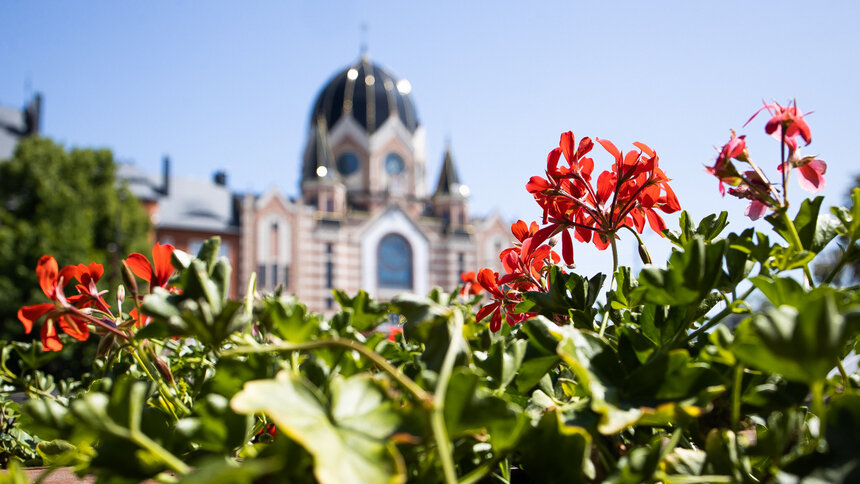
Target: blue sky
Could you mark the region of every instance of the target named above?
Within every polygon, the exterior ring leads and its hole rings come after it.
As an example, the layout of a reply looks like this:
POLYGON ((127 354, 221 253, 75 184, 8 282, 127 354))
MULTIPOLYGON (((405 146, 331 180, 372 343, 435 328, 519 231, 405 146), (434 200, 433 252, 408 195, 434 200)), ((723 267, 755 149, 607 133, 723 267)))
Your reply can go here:
MULTIPOLYGON (((224 168, 234 190, 260 192, 274 186, 296 196, 301 152, 313 99, 329 77, 358 58, 364 23, 370 58, 411 82, 420 120, 427 129, 429 181, 436 181, 446 140, 450 139, 461 179, 471 187, 473 212, 481 215, 497 210, 507 219, 538 219, 540 211, 523 188, 529 176, 542 173, 547 152, 557 145, 561 131, 610 139, 621 148, 642 140, 657 151, 683 205, 697 217, 722 209, 732 212, 732 228, 744 228, 744 202, 718 196, 715 180, 703 172, 733 128, 747 134, 752 155, 769 173, 775 173, 779 145, 761 132, 765 117, 741 127, 763 100, 784 102, 796 98, 813 131, 813 144, 803 151, 828 161, 826 201, 837 204, 860 166, 853 152, 860 108, 859 2, 572 2, 355 1, 351 2, 128 2, 16 1, 0 6, 0 105, 21 106, 36 89, 45 95, 44 133, 70 146, 111 148, 120 160, 133 161, 144 170, 158 172, 162 155, 170 155, 176 173, 206 177, 224 168)), ((606 271, 607 255, 577 247, 577 258, 583 272, 606 271)), ((667 243, 652 235, 645 239, 657 257, 669 250, 667 243)), ((597 149, 597 170, 608 167, 609 160, 597 149)), ((633 246, 622 250, 622 260, 632 264, 633 246)), ((795 181, 789 189, 797 202, 802 195, 795 181)))

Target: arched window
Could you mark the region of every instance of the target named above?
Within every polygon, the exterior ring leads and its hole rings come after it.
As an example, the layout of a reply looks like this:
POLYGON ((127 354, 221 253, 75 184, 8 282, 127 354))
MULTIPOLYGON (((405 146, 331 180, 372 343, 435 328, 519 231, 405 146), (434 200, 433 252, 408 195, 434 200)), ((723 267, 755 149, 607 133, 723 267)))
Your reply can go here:
POLYGON ((394 233, 384 236, 380 241, 377 252, 377 258, 378 284, 380 288, 413 289, 413 258, 412 249, 409 243, 403 236, 394 233))

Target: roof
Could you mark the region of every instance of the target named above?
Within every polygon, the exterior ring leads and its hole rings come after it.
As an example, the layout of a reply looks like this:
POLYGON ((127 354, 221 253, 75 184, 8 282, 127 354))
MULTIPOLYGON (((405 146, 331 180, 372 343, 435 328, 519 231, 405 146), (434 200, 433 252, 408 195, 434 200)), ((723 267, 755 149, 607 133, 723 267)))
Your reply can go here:
POLYGON ((406 80, 397 78, 392 74, 378 65, 369 61, 365 55, 357 63, 344 69, 337 74, 323 87, 314 104, 310 120, 313 125, 321 115, 328 126, 332 128, 343 115, 350 115, 370 133, 374 132, 393 114, 398 116, 409 131, 414 133, 419 125, 415 108, 411 96, 411 86, 406 80))
POLYGON ((465 198, 469 191, 461 184, 455 166, 451 152, 450 146, 447 146, 442 165, 434 196, 444 195, 448 195, 460 198, 465 198))
POLYGON ((158 201, 158 213, 156 224, 157 228, 179 228, 193 230, 220 232, 236 231, 238 224, 234 214, 234 197, 226 186, 216 184, 212 181, 194 178, 174 177, 170 181, 171 190, 158 201))
POLYGON ((26 134, 26 122, 24 112, 18 109, 0 106, 0 160, 4 160, 12 157, 16 146, 20 138, 26 134))
POLYGON ((119 165, 117 173, 118 178, 127 181, 130 190, 138 199, 156 201, 158 206, 157 215, 154 221, 156 228, 174 228, 213 232, 232 232, 237 230, 238 226, 233 195, 227 186, 217 183, 210 179, 190 178, 170 176, 166 188, 163 177, 155 177, 144 173, 133 165, 125 163, 119 165))

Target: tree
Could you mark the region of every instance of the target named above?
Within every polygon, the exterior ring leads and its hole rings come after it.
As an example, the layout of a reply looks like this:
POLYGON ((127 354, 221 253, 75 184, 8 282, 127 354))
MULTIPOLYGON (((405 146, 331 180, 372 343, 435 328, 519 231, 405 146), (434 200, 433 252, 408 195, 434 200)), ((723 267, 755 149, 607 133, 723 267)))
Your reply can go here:
POLYGON ((21 141, 12 159, 0 163, 0 338, 19 339, 23 334, 22 325, 17 322, 16 312, 22 305, 40 301, 40 292, 34 270, 42 254, 53 254, 61 265, 93 261, 103 264, 111 287, 115 287, 120 278, 119 265, 122 254, 145 250, 150 227, 148 218, 140 203, 116 177, 116 163, 111 152, 105 149, 67 149, 49 139, 33 137, 21 141))
MULTIPOLYGON (((838 247, 832 248, 821 256, 821 261, 814 266, 816 276, 819 281, 826 281, 841 286, 848 286, 860 283, 860 246, 845 236, 841 236, 836 239, 838 247), (839 262, 842 258, 844 253, 848 255, 840 266, 839 262)), ((847 206, 853 206, 852 197, 855 189, 860 188, 860 175, 856 175, 852 186, 848 189, 843 203, 847 206)))

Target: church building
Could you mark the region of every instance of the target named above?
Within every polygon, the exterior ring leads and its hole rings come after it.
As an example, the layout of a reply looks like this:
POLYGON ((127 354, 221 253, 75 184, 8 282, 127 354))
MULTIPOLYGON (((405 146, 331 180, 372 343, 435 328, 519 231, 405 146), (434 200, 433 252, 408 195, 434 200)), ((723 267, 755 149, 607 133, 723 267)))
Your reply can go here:
POLYGON ((211 181, 174 179, 170 174, 169 161, 165 159, 163 175, 158 180, 141 175, 127 165, 122 173, 145 204, 153 220, 157 239, 193 253, 206 238, 218 234, 224 242, 222 252, 230 258, 235 272, 231 293, 241 295, 252 272, 257 274, 258 290, 270 291, 281 285, 315 311, 328 312, 336 308, 331 289, 336 288, 353 294, 362 288, 383 301, 403 292, 426 294, 433 286, 451 290, 460 282, 460 273, 482 267, 499 267, 498 253, 510 244, 510 226, 495 215, 485 218, 473 216, 469 207, 469 190, 458 174, 450 145, 442 155, 441 171, 428 191, 425 127, 419 121, 409 82, 394 75, 365 56, 336 74, 321 89, 311 109, 307 139, 301 162, 300 195, 292 199, 274 188, 263 194, 236 194, 227 189, 226 174, 217 172, 211 181))

